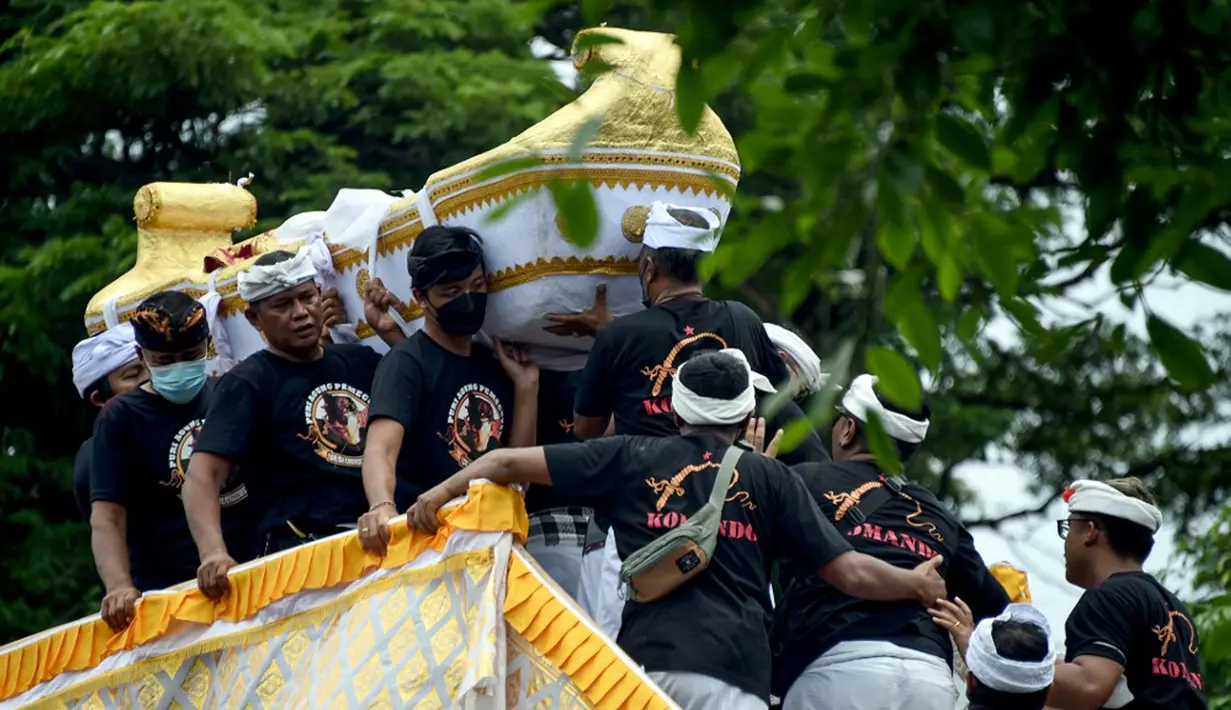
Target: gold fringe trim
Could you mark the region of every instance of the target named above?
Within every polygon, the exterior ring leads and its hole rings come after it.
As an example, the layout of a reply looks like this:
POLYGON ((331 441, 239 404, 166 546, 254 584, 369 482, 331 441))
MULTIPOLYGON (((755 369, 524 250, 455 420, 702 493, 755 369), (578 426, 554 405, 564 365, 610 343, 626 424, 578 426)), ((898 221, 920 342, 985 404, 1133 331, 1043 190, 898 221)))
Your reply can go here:
POLYGON ((509 626, 528 641, 545 658, 566 675, 596 709, 603 710, 666 710, 674 706, 653 687, 643 682, 628 659, 614 649, 614 643, 590 629, 562 599, 568 599, 567 595, 550 581, 545 584, 536 577, 522 560, 518 551, 510 559, 503 616, 509 626))
POLYGON ((166 654, 139 661, 129 666, 104 673, 58 691, 27 706, 33 710, 50 706, 56 703, 80 698, 105 687, 126 684, 169 666, 178 667, 190 658, 239 646, 259 644, 281 634, 317 625, 364 599, 402 584, 422 584, 443 576, 476 567, 494 568, 494 554, 491 549, 454 554, 435 564, 422 568, 404 570, 340 596, 318 607, 254 628, 223 635, 193 644, 166 654))
POLYGON ((137 607, 134 621, 123 631, 115 635, 100 618, 87 619, 62 628, 34 642, 23 644, 19 641, 0 649, 0 702, 21 693, 64 672, 90 669, 112 654, 141 645, 165 635, 175 622, 210 624, 217 620, 238 621, 249 617, 272 602, 306 589, 322 589, 357 580, 369 569, 402 567, 429 548, 442 553, 449 535, 456 529, 480 532, 512 531, 516 539, 524 540, 529 525, 521 495, 510 488, 490 483, 470 486, 465 501, 441 514, 442 526, 433 536, 411 529, 403 518, 390 526, 391 540, 385 557, 379 559, 363 551, 355 532, 310 543, 262 560, 229 576, 230 592, 221 604, 209 600, 191 583, 176 592, 145 597, 137 607))

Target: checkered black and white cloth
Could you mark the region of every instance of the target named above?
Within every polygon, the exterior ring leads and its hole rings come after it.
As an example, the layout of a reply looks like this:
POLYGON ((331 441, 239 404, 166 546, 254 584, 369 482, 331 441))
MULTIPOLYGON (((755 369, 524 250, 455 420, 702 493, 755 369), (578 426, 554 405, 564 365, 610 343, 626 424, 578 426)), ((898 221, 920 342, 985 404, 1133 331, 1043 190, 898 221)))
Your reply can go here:
POLYGON ((529 516, 528 542, 535 541, 550 547, 563 545, 580 547, 584 545, 585 534, 589 519, 592 513, 591 509, 585 508, 569 507, 567 508, 555 508, 538 512, 529 516))

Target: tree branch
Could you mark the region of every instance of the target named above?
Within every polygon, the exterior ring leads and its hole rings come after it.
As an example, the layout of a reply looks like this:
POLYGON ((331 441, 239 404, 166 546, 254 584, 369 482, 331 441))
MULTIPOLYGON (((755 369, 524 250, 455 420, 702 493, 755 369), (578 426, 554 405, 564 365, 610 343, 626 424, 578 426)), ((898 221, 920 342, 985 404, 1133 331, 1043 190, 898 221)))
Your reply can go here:
POLYGON ((1013 520, 1025 518, 1043 514, 1059 495, 1058 491, 1049 496, 1039 504, 1033 507, 1000 516, 981 518, 962 522, 967 529, 977 527, 989 527, 997 530, 1006 522, 1013 520))

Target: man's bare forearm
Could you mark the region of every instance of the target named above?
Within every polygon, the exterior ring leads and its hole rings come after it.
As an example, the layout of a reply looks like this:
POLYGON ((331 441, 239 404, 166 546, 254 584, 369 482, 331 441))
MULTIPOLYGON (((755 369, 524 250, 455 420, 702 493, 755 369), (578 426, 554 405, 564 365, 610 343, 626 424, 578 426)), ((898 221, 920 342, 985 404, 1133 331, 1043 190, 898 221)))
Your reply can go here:
POLYGON ((201 559, 217 553, 226 553, 227 549, 221 527, 221 510, 219 494, 229 473, 230 466, 225 460, 211 454, 195 454, 190 461, 182 492, 184 508, 191 533, 201 559))
POLYGON ((126 543, 126 510, 115 504, 95 503, 92 508, 91 517, 91 545, 96 568, 107 592, 134 586, 131 577, 130 563, 126 543), (119 509, 117 511, 100 508, 100 506, 119 509))
POLYGON ((915 573, 895 567, 874 557, 857 552, 848 552, 837 557, 820 571, 822 578, 846 594, 857 598, 876 601, 919 600, 919 578, 915 573))

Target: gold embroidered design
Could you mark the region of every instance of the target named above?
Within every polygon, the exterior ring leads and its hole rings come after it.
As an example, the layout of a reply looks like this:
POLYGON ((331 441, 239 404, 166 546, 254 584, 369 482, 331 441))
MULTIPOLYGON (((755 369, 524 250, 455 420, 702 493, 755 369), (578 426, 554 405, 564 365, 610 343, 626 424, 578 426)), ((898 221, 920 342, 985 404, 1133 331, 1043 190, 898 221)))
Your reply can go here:
POLYGON ((651 392, 651 396, 658 396, 661 392, 663 386, 668 378, 674 375, 676 370, 675 361, 682 349, 694 343, 704 339, 714 339, 720 343, 722 348, 727 348, 726 340, 713 333, 703 332, 694 335, 690 335, 679 341, 672 349, 662 363, 651 367, 644 368, 640 371, 654 382, 651 392))
MULTIPOLYGON (((685 492, 682 486, 683 482, 694 473, 703 470, 712 468, 717 469, 721 467, 720 463, 708 460, 699 464, 691 464, 686 466, 669 479, 662 479, 646 478, 645 482, 659 497, 656 503, 656 511, 661 511, 672 496, 684 496, 685 492)), ((749 510, 755 510, 756 506, 747 490, 740 490, 724 499, 724 503, 738 501, 741 506, 749 510)), ((728 492, 738 484, 740 476, 738 469, 732 471, 732 478, 728 486, 728 492)))
MULTIPOLYGON (((859 504, 863 496, 872 490, 883 487, 883 483, 879 481, 872 481, 863 484, 853 491, 836 493, 832 491, 823 494, 829 502, 837 507, 834 517, 835 522, 842 520, 851 508, 859 504)), ((912 527, 926 529, 929 536, 939 542, 945 541, 943 535, 933 523, 925 521, 916 521, 915 518, 923 513, 920 503, 904 492, 898 491, 899 496, 915 504, 916 509, 914 513, 905 516, 905 522, 912 527)))
POLYGON ((1175 630, 1175 622, 1177 618, 1183 621, 1188 628, 1189 634, 1188 652, 1195 655, 1198 651, 1195 629, 1190 619, 1180 611, 1168 611, 1168 624, 1152 627, 1152 631, 1162 644, 1160 656, 1166 656, 1171 643, 1179 640, 1175 630))

